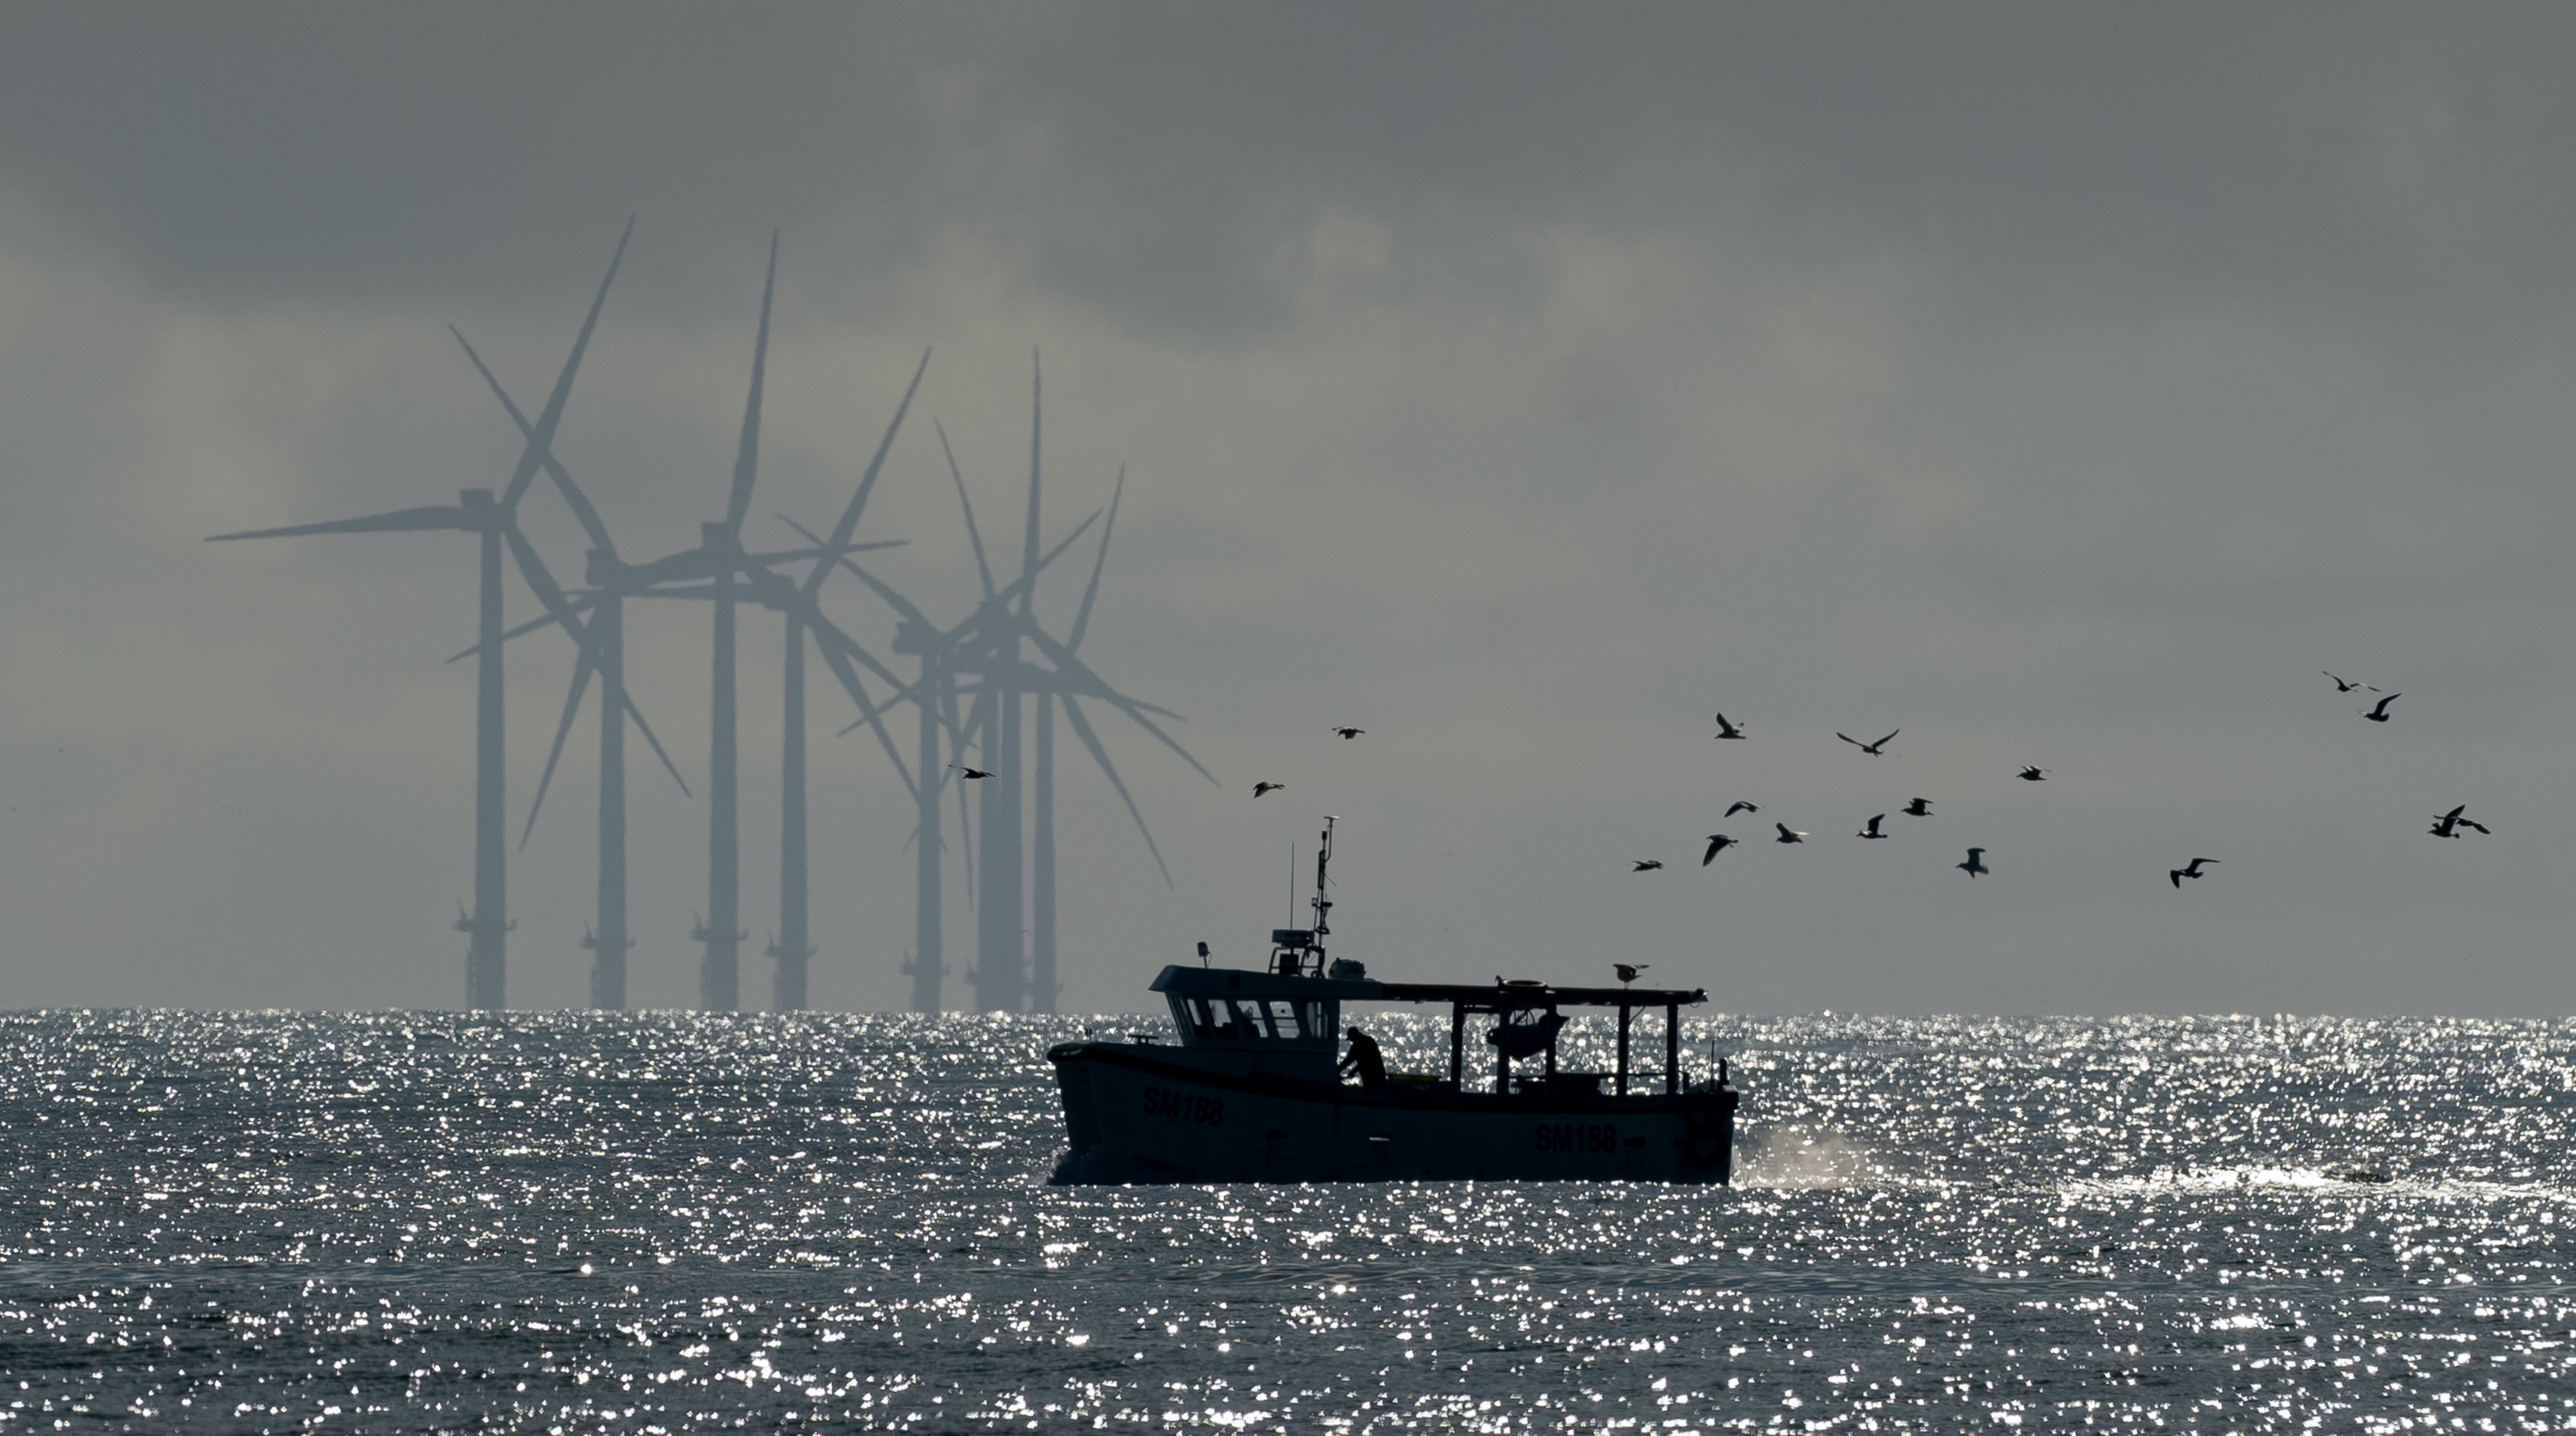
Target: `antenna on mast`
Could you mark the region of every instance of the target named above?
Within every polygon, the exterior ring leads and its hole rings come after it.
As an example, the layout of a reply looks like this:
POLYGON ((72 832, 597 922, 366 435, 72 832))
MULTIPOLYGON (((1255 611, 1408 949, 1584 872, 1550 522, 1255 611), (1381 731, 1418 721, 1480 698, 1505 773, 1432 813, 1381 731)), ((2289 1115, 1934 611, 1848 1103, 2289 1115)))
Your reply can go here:
MULTIPOLYGON (((1328 815, 1325 819, 1326 826, 1320 836, 1316 875, 1316 891, 1311 903, 1315 918, 1314 931, 1318 939, 1330 934, 1329 911, 1333 904, 1326 894, 1327 874, 1334 828, 1338 818, 1328 815)), ((1312 949, 1320 960, 1324 950, 1319 944, 1312 949)))
MULTIPOLYGON (((1307 929, 1284 928, 1274 930, 1272 970, 1283 975, 1326 976, 1328 956, 1321 940, 1330 934, 1329 913, 1334 904, 1328 895, 1328 872, 1336 817, 1327 816, 1319 841, 1314 895, 1308 903, 1313 913, 1313 926, 1307 929)), ((1338 975, 1359 976, 1359 964, 1345 962, 1332 965, 1338 975)), ((1292 922, 1296 871, 1294 846, 1292 842, 1290 872, 1292 922)))

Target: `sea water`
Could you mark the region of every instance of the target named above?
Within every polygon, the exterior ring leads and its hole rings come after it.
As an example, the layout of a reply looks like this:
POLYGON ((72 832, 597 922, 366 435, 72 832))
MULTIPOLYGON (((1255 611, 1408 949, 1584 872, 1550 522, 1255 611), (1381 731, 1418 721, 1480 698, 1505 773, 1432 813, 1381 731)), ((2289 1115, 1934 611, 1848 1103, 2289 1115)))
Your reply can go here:
MULTIPOLYGON (((1735 1187, 1560 1183, 1082 1188, 1047 1184, 1065 1143, 1046 1048, 1084 1032, 1152 1031, 1146 1019, 55 1012, 0 1016, 0 1430, 683 1432, 722 1429, 1412 1431, 2544 1430, 2576 1421, 2576 1168, 2569 1151, 2576 1027, 2558 1023, 2269 1019, 1708 1018, 1685 1029, 1694 1076, 1723 1056, 1744 1096, 1735 1187)), ((1369 1016, 1399 1070, 1445 1063, 1446 1014, 1369 1016)), ((1567 1065, 1598 1061, 1604 1032, 1577 1024, 1567 1065)))

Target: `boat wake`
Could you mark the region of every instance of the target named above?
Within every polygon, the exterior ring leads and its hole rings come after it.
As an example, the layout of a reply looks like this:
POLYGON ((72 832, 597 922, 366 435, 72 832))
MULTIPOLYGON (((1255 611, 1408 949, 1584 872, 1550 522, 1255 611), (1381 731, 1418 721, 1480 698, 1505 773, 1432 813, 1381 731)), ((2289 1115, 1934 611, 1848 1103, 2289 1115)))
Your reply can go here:
POLYGON ((1784 1127, 1752 1131, 1739 1140, 1734 1181, 1742 1187, 1800 1189, 1891 1185, 1894 1177, 1872 1148, 1834 1132, 1813 1132, 1784 1127))

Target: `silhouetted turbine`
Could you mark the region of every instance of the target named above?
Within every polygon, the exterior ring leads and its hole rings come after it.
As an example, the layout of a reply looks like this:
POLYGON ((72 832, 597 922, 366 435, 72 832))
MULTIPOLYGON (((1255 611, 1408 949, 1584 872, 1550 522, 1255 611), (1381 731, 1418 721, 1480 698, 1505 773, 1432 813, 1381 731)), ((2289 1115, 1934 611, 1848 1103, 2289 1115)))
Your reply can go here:
MULTIPOLYGON (((947 719, 962 755, 967 737, 976 742, 977 762, 998 775, 983 784, 982 891, 976 898, 978 918, 977 1002, 981 1010, 1023 1011, 1033 986, 1036 1010, 1052 1010, 1056 991, 1053 813, 1053 709, 1061 702, 1064 716, 1125 803, 1168 885, 1169 872, 1133 799, 1077 700, 1088 696, 1118 708, 1215 783, 1213 775, 1146 715, 1178 716, 1118 693, 1036 622, 1027 602, 1036 576, 1054 556, 1035 562, 1034 546, 1024 537, 1024 572, 1009 588, 997 589, 959 470, 942 429, 942 443, 961 502, 986 599, 969 619, 943 635, 889 588, 846 561, 906 618, 897 649, 923 656, 923 685, 938 684, 941 711, 953 714, 960 674, 976 675, 975 704, 961 727, 947 719), (1011 716, 1023 691, 1037 695, 1039 706, 1034 760, 1037 819, 1033 850, 1035 969, 1022 965, 1017 782, 1020 750, 1011 716), (1025 638, 1052 667, 1025 663, 1017 651, 1025 638), (1011 790, 1007 802, 991 796, 998 787, 1011 790)), ((923 857, 917 901, 915 1008, 935 1012, 938 966, 936 859, 923 857)), ((1033 372, 1031 519, 1034 526, 1039 504, 1041 417, 1033 372)), ((1086 631, 1111 533, 1106 529, 1074 633, 1074 645, 1086 631)), ((936 794, 924 805, 919 837, 937 833, 936 794)), ((923 733, 924 752, 935 746, 935 735, 923 733)))
POLYGON ((506 914, 505 755, 501 634, 503 626, 501 553, 505 545, 532 591, 588 655, 592 638, 516 523, 516 511, 558 427, 571 387, 634 225, 630 217, 564 366, 535 425, 525 426, 525 447, 509 481, 498 500, 489 489, 463 490, 458 506, 414 508, 360 518, 212 536, 209 542, 333 533, 456 531, 477 534, 480 552, 474 908, 455 925, 468 934, 467 1007, 497 1010, 506 1000, 506 934, 515 925, 506 914))
MULTIPOLYGON (((616 613, 627 597, 713 597, 724 609, 738 581, 743 595, 787 616, 794 655, 787 675, 791 747, 782 760, 791 781, 788 820, 795 822, 781 885, 789 900, 774 953, 788 963, 781 995, 803 1002, 806 915, 803 909, 802 634, 809 634, 908 784, 912 782, 852 664, 866 667, 893 688, 903 681, 822 615, 811 594, 834 554, 886 545, 850 543, 851 533, 930 357, 926 351, 903 400, 831 542, 786 554, 746 555, 738 544, 739 521, 730 500, 726 522, 702 525, 702 545, 643 565, 620 562, 595 509, 550 453, 543 462, 593 539, 589 576, 596 587, 575 606, 616 613), (817 569, 801 587, 768 568, 770 562, 817 557, 817 569)), ((751 476, 756 474, 757 425, 765 354, 765 325, 734 478, 740 505, 747 509, 751 476)), ((577 671, 527 826, 531 830, 590 675, 587 666, 577 671)), ((722 717, 730 717, 732 694, 730 648, 720 640, 715 702, 722 717)), ((718 916, 724 904, 714 903, 698 929, 701 939, 740 931, 718 916)), ((711 826, 711 853, 721 854, 734 827, 730 818, 711 826)), ((703 984, 703 998, 738 1001, 738 985, 732 993, 703 984)), ((520 414, 515 404, 495 381, 493 391, 516 419, 520 414)), ((513 638, 555 621, 549 616, 506 634, 513 638)), ((602 931, 613 918, 622 924, 622 903, 613 915, 603 899, 602 931)), ((730 724, 720 719, 715 730, 730 740, 730 724)), ((721 868, 711 878, 711 891, 720 891, 721 868)), ((622 1002, 622 955, 615 965, 622 1002)), ((617 845, 622 852, 622 792, 617 845)), ((608 963, 610 949, 601 946, 600 964, 608 963)), ((727 740, 721 754, 730 760, 733 746, 727 740)), ((603 852, 609 847, 603 815, 603 852)), ((614 886, 622 893, 622 870, 614 886)))

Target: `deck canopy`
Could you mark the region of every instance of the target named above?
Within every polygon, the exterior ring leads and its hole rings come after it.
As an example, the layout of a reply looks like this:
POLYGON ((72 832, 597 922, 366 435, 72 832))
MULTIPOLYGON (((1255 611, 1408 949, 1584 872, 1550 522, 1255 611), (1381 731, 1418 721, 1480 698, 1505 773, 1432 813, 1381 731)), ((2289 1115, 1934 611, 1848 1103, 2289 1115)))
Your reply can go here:
POLYGON ((1498 1022, 1485 1039, 1496 1050, 1495 1091, 1508 1093, 1514 1081, 1511 1064, 1516 1057, 1544 1057, 1543 1085, 1567 1080, 1558 1073, 1556 1037, 1564 1022, 1561 1007, 1605 1007, 1617 1012, 1615 1063, 1610 1076, 1615 1094, 1627 1095, 1634 1075, 1630 1057, 1631 1023, 1638 1008, 1663 1009, 1664 1058, 1663 1087, 1668 1095, 1682 1091, 1679 1046, 1679 1009, 1708 1000, 1705 990, 1620 987, 1561 987, 1535 981, 1506 981, 1498 978, 1492 985, 1376 982, 1383 1000, 1451 1005, 1450 1086, 1463 1091, 1465 1030, 1469 1014, 1493 1014, 1498 1022))
POLYGON ((1467 1004, 1471 1010, 1496 1010, 1497 1006, 1519 1007, 1538 1006, 1655 1007, 1697 1004, 1708 1000, 1704 989, 1681 990, 1626 987, 1567 987, 1532 981, 1507 982, 1499 980, 1491 984, 1451 984, 1378 982, 1367 984, 1379 989, 1382 1000, 1411 1002, 1467 1004))

